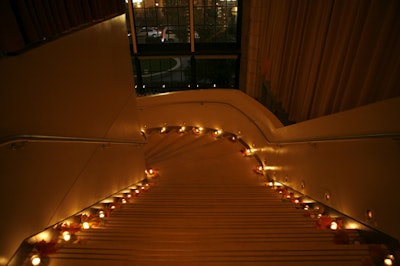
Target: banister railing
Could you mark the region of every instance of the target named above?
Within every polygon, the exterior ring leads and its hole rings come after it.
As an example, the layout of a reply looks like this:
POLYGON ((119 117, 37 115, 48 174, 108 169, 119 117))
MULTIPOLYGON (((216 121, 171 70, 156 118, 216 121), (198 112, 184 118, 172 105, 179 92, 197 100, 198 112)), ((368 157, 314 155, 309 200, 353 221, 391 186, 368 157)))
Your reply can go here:
MULTIPOLYGON (((206 101, 203 100, 199 101, 188 101, 142 106, 145 107, 150 107, 180 104, 205 104, 203 103, 221 104, 226 105, 236 110, 248 119, 258 130, 268 144, 280 145, 299 144, 305 143, 326 142, 335 141, 358 140, 366 139, 387 138, 400 139, 400 132, 388 133, 363 134, 361 135, 350 135, 302 139, 279 141, 271 141, 265 134, 256 121, 253 119, 245 112, 231 103, 220 101, 206 101)), ((22 142, 65 142, 86 143, 109 144, 141 145, 148 143, 146 135, 142 132, 142 135, 145 141, 138 141, 122 139, 94 138, 74 137, 58 136, 36 135, 18 135, 10 136, 0 139, 0 147, 11 145, 22 142)))
POLYGON ((194 101, 182 101, 171 103, 162 103, 139 106, 139 108, 154 107, 170 105, 183 104, 202 104, 206 103, 226 105, 234 109, 238 112, 245 117, 254 125, 265 140, 268 144, 275 145, 305 144, 308 143, 325 142, 338 141, 355 140, 372 139, 381 138, 389 138, 400 139, 400 132, 386 133, 363 134, 357 135, 330 136, 313 138, 278 141, 272 141, 267 137, 265 133, 260 127, 258 123, 250 116, 247 113, 236 106, 228 102, 219 101, 211 100, 213 101, 204 100, 194 101))
POLYGON ((271 144, 282 145, 298 144, 311 143, 324 142, 341 141, 358 140, 369 139, 386 138, 399 139, 400 141, 400 133, 395 132, 397 133, 387 133, 371 134, 353 135, 349 135, 330 137, 326 137, 314 138, 295 140, 291 140, 276 142, 270 142, 271 144))
POLYGON ((143 132, 142 134, 144 141, 139 141, 120 139, 96 138, 73 137, 57 136, 35 135, 17 135, 6 137, 0 140, 0 147, 9 145, 17 147, 16 143, 27 142, 55 142, 62 143, 60 142, 73 143, 81 143, 104 144, 114 144, 137 145, 142 145, 147 143, 147 137, 143 132))

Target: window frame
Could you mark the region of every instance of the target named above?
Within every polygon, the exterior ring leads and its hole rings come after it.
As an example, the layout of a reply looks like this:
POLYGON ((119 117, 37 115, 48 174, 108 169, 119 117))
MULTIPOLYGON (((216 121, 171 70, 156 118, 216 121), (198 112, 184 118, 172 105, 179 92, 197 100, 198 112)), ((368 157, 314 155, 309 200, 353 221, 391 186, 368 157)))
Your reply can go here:
MULTIPOLYGON (((170 57, 190 57, 190 64, 191 74, 190 89, 200 88, 197 83, 196 64, 198 60, 206 58, 211 59, 230 59, 234 58, 236 60, 235 75, 235 80, 234 89, 239 87, 240 62, 241 50, 240 52, 241 42, 242 0, 237 0, 237 9, 238 9, 236 21, 236 42, 212 42, 208 43, 195 41, 193 34, 189 35, 189 42, 163 43, 138 43, 136 37, 135 31, 138 29, 135 25, 135 11, 131 0, 128 0, 128 14, 130 22, 130 29, 134 29, 131 33, 132 39, 131 51, 132 61, 134 65, 136 80, 134 81, 136 89, 145 86, 150 89, 147 84, 144 84, 142 73, 141 60, 170 57)), ((195 32, 194 11, 194 0, 187 0, 189 5, 189 32, 195 32)), ((148 28, 157 25, 147 25, 148 28)), ((175 88, 178 89, 188 89, 186 88, 175 88)), ((216 0, 212 3, 217 2, 216 0)))

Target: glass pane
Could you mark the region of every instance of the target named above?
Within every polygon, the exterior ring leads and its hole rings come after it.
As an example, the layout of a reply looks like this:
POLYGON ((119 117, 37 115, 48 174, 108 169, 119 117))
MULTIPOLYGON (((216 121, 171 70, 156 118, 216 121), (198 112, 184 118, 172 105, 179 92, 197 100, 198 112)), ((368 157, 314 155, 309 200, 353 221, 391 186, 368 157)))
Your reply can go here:
POLYGON ((133 6, 137 40, 138 44, 157 43, 186 43, 188 42, 189 17, 189 0, 145 0, 141 2, 135 2, 133 6))
POLYGON ((238 5, 237 0, 194 0, 194 22, 196 31, 200 37, 197 41, 205 43, 233 43, 237 42, 237 27, 238 5))
POLYGON ((187 89, 191 79, 191 73, 188 67, 190 64, 190 57, 180 57, 174 58, 147 59, 141 59, 140 64, 142 79, 142 85, 137 78, 134 83, 138 85, 136 90, 138 95, 143 95, 173 91, 178 90, 187 89))
POLYGON ((222 88, 235 88, 236 63, 237 59, 196 59, 196 74, 197 82, 200 88, 211 88, 215 87, 222 88))
POLYGON ((136 89, 138 96, 180 90, 202 88, 235 88, 238 80, 236 73, 239 63, 239 59, 235 58, 240 48, 237 33, 238 0, 193 0, 194 27, 195 52, 200 52, 203 58, 193 55, 190 44, 190 27, 189 0, 138 0, 133 2, 133 15, 135 23, 135 34, 137 42, 134 69, 136 89), (207 50, 213 51, 208 55, 207 50))

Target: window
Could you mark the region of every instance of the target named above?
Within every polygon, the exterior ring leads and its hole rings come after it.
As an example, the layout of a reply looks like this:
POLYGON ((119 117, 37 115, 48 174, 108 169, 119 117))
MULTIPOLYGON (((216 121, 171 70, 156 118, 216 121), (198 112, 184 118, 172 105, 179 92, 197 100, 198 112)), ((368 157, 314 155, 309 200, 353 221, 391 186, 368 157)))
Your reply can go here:
POLYGON ((190 64, 190 57, 165 57, 153 59, 149 59, 145 58, 138 58, 136 61, 135 73, 137 73, 136 78, 137 81, 141 79, 141 81, 134 84, 137 84, 136 89, 138 95, 146 95, 190 88, 191 80, 191 73, 189 68, 190 64))
POLYGON ((201 88, 238 88, 238 78, 240 46, 240 1, 236 0, 134 0, 129 7, 129 14, 132 18, 132 23, 128 24, 128 29, 135 29, 129 33, 132 46, 132 61, 134 65, 135 82, 138 95, 142 95, 177 90, 201 88))
POLYGON ((199 0, 194 3, 195 6, 194 11, 194 22, 196 31, 204 38, 198 40, 203 43, 236 43, 237 39, 237 9, 238 11, 237 1, 215 1, 199 0))
POLYGON ((199 86, 199 88, 234 88, 236 80, 236 65, 238 60, 236 58, 232 59, 233 58, 217 59, 212 58, 208 59, 196 59, 196 73, 197 83, 199 86))

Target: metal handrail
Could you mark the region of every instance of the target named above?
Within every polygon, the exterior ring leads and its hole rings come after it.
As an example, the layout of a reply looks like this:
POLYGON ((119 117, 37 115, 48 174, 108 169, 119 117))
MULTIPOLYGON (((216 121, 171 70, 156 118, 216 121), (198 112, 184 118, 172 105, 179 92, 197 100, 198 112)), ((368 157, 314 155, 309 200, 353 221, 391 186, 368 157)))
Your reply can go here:
POLYGON ((144 137, 145 141, 138 141, 119 139, 95 138, 72 137, 56 136, 34 135, 18 135, 6 137, 0 140, 0 147, 11 145, 22 142, 57 142, 80 143, 103 144, 115 144, 138 145, 142 145, 147 143, 147 139, 146 135, 142 131, 142 136, 144 137))
POLYGON ((357 140, 370 139, 385 138, 400 139, 400 133, 395 132, 397 133, 381 133, 371 134, 353 135, 337 136, 333 137, 329 137, 311 138, 306 140, 300 139, 302 140, 293 140, 277 142, 270 142, 271 144, 282 145, 296 144, 311 143, 323 142, 338 141, 346 141, 357 140))
MULTIPOLYGON (((321 142, 355 140, 380 138, 400 138, 400 132, 390 133, 382 133, 358 135, 350 135, 330 137, 323 137, 317 138, 282 141, 271 141, 255 121, 246 113, 234 105, 230 103, 219 101, 211 101, 203 100, 201 101, 188 101, 172 103, 166 103, 154 105, 146 105, 149 107, 170 105, 177 104, 195 104, 213 103, 227 105, 240 113, 248 119, 257 129, 266 141, 269 144, 280 145, 299 144, 321 142)), ((0 140, 0 147, 21 142, 67 142, 86 143, 109 144, 143 145, 148 143, 147 137, 144 132, 140 132, 144 138, 144 141, 136 141, 121 139, 93 138, 56 136, 36 135, 18 135, 6 137, 0 140)), ((147 106, 140 107, 138 108, 145 108, 147 106)))
POLYGON ((186 101, 171 103, 167 103, 139 106, 137 107, 142 108, 160 106, 179 104, 202 104, 207 103, 218 104, 222 104, 227 105, 240 113, 248 119, 257 129, 266 141, 268 144, 275 145, 305 144, 311 143, 322 142, 336 141, 359 140, 365 139, 388 138, 400 138, 400 132, 388 133, 362 134, 364 135, 351 135, 328 137, 323 137, 308 139, 304 139, 281 141, 272 141, 267 137, 263 131, 256 122, 245 112, 231 103, 219 101, 211 100, 213 101, 202 100, 200 101, 186 101))

